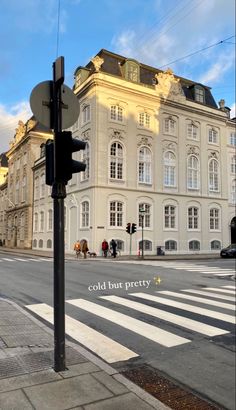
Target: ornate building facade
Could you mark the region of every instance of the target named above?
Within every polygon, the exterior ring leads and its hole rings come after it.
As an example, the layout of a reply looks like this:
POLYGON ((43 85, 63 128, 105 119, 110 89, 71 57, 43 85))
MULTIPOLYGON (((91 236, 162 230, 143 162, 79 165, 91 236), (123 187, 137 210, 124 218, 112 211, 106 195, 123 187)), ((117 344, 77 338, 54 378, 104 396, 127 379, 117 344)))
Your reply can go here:
POLYGON ((37 157, 39 157, 40 145, 48 139, 50 134, 32 117, 25 124, 20 120, 14 138, 10 143, 10 148, 6 154, 8 159, 8 174, 6 180, 0 187, 1 196, 2 200, 3 218, 5 222, 4 233, 2 233, 5 245, 8 247, 31 248, 32 244, 33 192, 33 177, 32 168, 37 157))
MULTIPOLYGON (((214 100, 209 87, 190 80, 175 76, 170 69, 165 72, 102 49, 85 67, 79 67, 75 72, 75 80, 74 91, 80 103, 80 117, 72 128, 73 137, 87 141, 87 148, 74 159, 83 159, 88 164, 85 172, 74 175, 67 187, 67 197, 65 201, 66 229, 65 233, 66 251, 73 251, 73 244, 78 239, 87 239, 90 249, 101 255, 101 243, 105 237, 109 242, 114 237, 122 254, 128 254, 130 247, 130 237, 126 232, 127 223, 137 223, 137 231, 132 237, 132 254, 136 254, 140 248, 142 239, 142 220, 145 253, 156 254, 158 246, 164 246, 166 253, 200 253, 219 252, 220 248, 235 240, 236 225, 235 220, 236 187, 235 170, 236 159, 235 152, 236 144, 235 119, 230 119, 230 111, 221 99, 219 108, 214 100)), ((49 195, 44 195, 44 199, 35 203, 34 214, 35 225, 33 241, 34 247, 50 248, 52 241, 52 203, 49 195)), ((38 163, 39 173, 43 172, 43 162, 40 167, 38 163)))

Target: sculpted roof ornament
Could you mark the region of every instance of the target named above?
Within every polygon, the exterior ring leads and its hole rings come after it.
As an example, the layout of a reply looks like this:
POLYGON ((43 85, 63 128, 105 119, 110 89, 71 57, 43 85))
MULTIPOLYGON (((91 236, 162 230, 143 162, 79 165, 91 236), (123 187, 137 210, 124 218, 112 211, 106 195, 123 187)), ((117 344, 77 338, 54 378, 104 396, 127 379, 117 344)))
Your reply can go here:
POLYGON ((162 97, 166 99, 182 100, 185 99, 183 91, 180 83, 180 79, 176 78, 175 77, 172 70, 169 67, 166 71, 156 74, 155 77, 157 81, 155 88, 158 93, 162 97))
POLYGON ((101 67, 104 62, 104 59, 100 57, 98 55, 96 56, 95 57, 91 59, 92 64, 93 63, 95 70, 95 72, 99 72, 101 67))

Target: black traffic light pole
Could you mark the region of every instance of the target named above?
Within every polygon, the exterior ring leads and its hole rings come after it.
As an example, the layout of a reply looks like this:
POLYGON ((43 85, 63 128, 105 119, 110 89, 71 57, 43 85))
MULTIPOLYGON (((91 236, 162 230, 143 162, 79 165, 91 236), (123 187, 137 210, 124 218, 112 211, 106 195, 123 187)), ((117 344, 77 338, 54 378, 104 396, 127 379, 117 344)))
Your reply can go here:
POLYGON ((53 111, 54 145, 54 180, 52 188, 52 196, 54 204, 54 368, 56 372, 62 371, 66 369, 65 360, 65 260, 64 237, 64 199, 66 195, 65 181, 58 180, 58 173, 57 171, 60 166, 57 155, 57 142, 59 133, 62 131, 62 113, 61 86, 64 81, 64 57, 59 57, 53 64, 53 96, 52 101, 53 111))

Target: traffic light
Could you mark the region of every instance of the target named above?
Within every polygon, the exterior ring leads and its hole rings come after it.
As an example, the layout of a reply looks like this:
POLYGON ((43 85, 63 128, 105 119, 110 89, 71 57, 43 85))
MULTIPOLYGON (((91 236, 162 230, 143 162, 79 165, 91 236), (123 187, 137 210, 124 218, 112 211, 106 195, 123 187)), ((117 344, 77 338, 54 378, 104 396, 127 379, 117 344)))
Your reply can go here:
POLYGON ((127 233, 130 234, 131 234, 131 223, 127 223, 126 230, 127 233))
POLYGON ((72 138, 72 132, 68 131, 57 132, 56 139, 55 167, 55 180, 58 182, 62 182, 67 183, 72 177, 72 173, 78 173, 86 170, 86 164, 82 162, 78 161, 72 159, 72 153, 77 151, 84 150, 86 146, 86 142, 72 138))
POLYGON ((132 223, 132 229, 131 230, 132 234, 136 232, 137 230, 137 225, 134 223, 132 223))
POLYGON ((52 139, 48 139, 45 145, 45 154, 46 172, 46 184, 52 186, 54 181, 54 144, 52 139))

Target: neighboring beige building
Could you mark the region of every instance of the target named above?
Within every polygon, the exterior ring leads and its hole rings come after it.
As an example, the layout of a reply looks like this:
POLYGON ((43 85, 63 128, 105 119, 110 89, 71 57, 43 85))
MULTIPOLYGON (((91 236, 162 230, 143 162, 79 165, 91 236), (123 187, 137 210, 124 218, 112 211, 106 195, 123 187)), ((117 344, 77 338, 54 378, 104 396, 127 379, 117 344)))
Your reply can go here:
MULTIPOLYGON (((235 238, 236 227, 235 220, 236 187, 235 174, 236 159, 235 154, 236 143, 235 120, 229 119, 230 110, 220 100, 220 108, 216 105, 209 87, 187 79, 176 77, 170 69, 165 72, 102 49, 85 67, 79 67, 75 72, 75 82, 74 91, 80 103, 80 116, 77 122, 72 128, 73 136, 87 141, 87 151, 75 155, 88 163, 85 173, 75 174, 67 187, 67 197, 65 201, 66 227, 65 235, 66 251, 73 251, 73 244, 78 239, 87 239, 90 249, 100 254, 102 240, 115 238, 122 253, 128 254, 130 247, 130 237, 126 232, 126 223, 137 223, 137 233, 132 236, 132 254, 136 254, 141 245, 142 232, 141 225, 142 217, 140 211, 144 209, 144 243, 145 253, 156 254, 158 246, 164 246, 166 253, 199 253, 217 252, 235 238)), ((34 246, 46 249, 51 245, 52 235, 52 202, 50 196, 46 195, 35 204, 34 210, 36 221, 43 217, 45 230, 38 231, 34 230, 34 246)), ((35 176, 38 165, 40 174, 44 170, 36 162, 35 176)))
POLYGON ((0 246, 1 246, 5 243, 6 235, 6 205, 7 185, 8 165, 8 163, 7 158, 5 153, 4 153, 0 155, 0 246))
POLYGON ((48 139, 50 134, 32 117, 25 124, 20 120, 13 141, 10 142, 10 148, 6 154, 8 158, 8 176, 6 181, 0 188, 4 201, 5 239, 5 245, 9 247, 32 248, 32 217, 33 195, 33 178, 32 167, 35 161, 39 156, 40 150, 40 145, 48 139))

